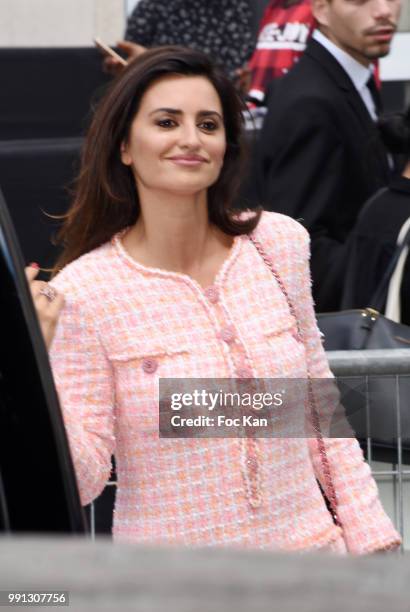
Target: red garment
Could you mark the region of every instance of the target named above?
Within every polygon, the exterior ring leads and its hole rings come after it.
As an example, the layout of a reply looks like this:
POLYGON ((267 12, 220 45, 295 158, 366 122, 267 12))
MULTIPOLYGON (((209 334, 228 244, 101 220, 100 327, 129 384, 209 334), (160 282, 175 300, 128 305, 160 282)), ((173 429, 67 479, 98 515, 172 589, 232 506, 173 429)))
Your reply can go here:
POLYGON ((252 78, 249 96, 262 102, 268 84, 272 79, 280 77, 288 72, 304 51, 308 39, 314 28, 314 18, 312 14, 310 0, 301 0, 286 8, 286 0, 272 0, 267 7, 261 22, 256 48, 248 64, 252 74, 252 78))
MULTIPOLYGON (((314 30, 315 22, 311 8, 311 0, 299 0, 288 6, 287 0, 271 0, 266 9, 261 22, 256 47, 248 65, 252 75, 249 93, 249 98, 262 102, 265 96, 265 92, 269 82, 273 79, 281 77, 288 72, 303 53, 308 39, 314 30)), ((374 74, 377 86, 381 87, 378 64, 376 60, 374 74)))

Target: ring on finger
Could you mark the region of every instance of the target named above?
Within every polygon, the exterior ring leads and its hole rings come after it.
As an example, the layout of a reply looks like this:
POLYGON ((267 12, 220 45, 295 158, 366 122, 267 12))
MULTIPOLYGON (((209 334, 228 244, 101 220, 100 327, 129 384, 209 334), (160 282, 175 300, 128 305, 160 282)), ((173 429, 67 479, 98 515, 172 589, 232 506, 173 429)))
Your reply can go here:
POLYGON ((57 297, 57 293, 55 289, 51 286, 47 284, 41 290, 40 288, 39 294, 45 296, 49 302, 51 302, 57 297))

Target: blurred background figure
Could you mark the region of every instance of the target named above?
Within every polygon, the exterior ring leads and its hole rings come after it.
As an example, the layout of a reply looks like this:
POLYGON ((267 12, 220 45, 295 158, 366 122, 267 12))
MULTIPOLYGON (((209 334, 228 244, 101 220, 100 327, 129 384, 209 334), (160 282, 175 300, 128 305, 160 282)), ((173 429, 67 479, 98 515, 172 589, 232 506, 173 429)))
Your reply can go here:
MULTIPOLYGON (((315 25, 315 21, 312 11, 311 0, 270 0, 261 19, 255 50, 247 66, 248 78, 248 96, 251 102, 259 106, 267 104, 267 93, 271 94, 275 84, 276 80, 288 73, 299 60, 305 50, 309 38, 313 32, 315 25)), ((378 88, 380 84, 378 76, 378 65, 375 61, 375 77, 378 88)))
POLYGON ((255 50, 249 62, 248 66, 250 83, 248 97, 259 105, 264 103, 266 90, 271 81, 281 77, 288 72, 299 59, 306 47, 308 38, 313 29, 314 19, 312 13, 311 0, 271 0, 266 8, 261 22, 255 50))
MULTIPOLYGON (((349 260, 341 308, 362 308, 372 305, 371 300, 381 280, 396 249, 398 237, 404 224, 410 219, 410 105, 405 112, 393 114, 382 118, 379 123, 383 140, 392 155, 404 155, 406 160, 402 175, 392 179, 387 187, 381 190, 365 204, 348 244, 349 260)), ((397 318, 410 326, 410 261, 408 257, 404 264, 400 295, 400 306, 397 318)))
MULTIPOLYGON (((140 0, 129 17, 124 40, 118 43, 118 48, 123 51, 129 59, 135 58, 149 48, 166 45, 181 45, 200 50, 208 55, 227 72, 229 77, 234 80, 238 77, 237 71, 242 68, 253 52, 255 41, 253 31, 252 15, 250 0, 171 0, 140 0)), ((120 72, 123 68, 119 62, 112 58, 106 58, 103 63, 106 70, 113 73, 120 72)))
POLYGON ((339 310, 347 257, 346 242, 365 201, 381 187, 387 184, 391 174, 387 153, 376 126, 380 101, 373 74, 372 61, 389 53, 391 41, 397 26, 401 5, 401 0, 371 0, 355 4, 349 0, 312 0, 312 11, 318 25, 309 41, 305 52, 295 67, 279 81, 269 101, 268 112, 256 153, 248 197, 269 209, 302 219, 312 238, 312 259, 313 293, 317 311, 339 310))

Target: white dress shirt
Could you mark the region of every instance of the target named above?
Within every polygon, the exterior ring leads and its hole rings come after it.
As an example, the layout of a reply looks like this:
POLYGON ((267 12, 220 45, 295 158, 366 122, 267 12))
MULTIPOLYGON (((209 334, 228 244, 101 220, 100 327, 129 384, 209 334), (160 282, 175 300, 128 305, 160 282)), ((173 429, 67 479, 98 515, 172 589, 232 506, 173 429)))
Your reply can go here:
POLYGON ((370 115, 375 122, 377 119, 377 114, 373 98, 367 86, 367 82, 373 73, 372 67, 366 67, 361 64, 350 55, 344 51, 327 38, 322 32, 316 29, 313 33, 313 38, 328 50, 328 51, 342 67, 349 76, 362 99, 370 115))

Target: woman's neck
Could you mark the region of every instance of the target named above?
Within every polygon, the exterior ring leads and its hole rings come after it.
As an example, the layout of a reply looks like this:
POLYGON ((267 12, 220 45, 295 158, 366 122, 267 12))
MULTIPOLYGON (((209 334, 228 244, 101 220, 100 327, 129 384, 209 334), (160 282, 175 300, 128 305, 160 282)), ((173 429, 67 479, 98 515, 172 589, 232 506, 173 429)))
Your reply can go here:
POLYGON ((216 228, 210 225, 208 218, 207 199, 207 194, 205 191, 195 195, 162 194, 156 193, 141 197, 141 215, 137 222, 126 235, 123 240, 124 247, 135 260, 144 265, 187 274, 195 278, 200 277, 207 262, 211 260, 216 251, 220 252, 221 245, 229 248, 232 243, 232 238, 226 236, 216 228))

